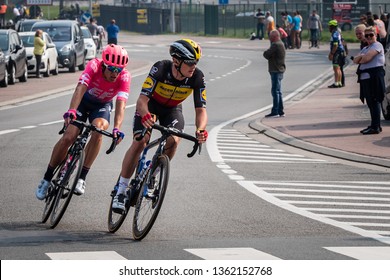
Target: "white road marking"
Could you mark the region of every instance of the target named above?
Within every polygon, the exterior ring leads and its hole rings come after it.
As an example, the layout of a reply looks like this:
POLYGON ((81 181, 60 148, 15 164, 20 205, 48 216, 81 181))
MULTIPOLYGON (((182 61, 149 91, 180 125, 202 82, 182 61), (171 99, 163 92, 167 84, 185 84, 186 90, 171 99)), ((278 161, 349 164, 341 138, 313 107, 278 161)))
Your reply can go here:
POLYGON ((258 250, 251 248, 206 248, 204 249, 184 249, 187 251, 203 259, 208 260, 281 260, 274 256, 258 250))
POLYGON ((122 256, 114 251, 92 251, 88 252, 64 252, 50 253, 46 253, 46 254, 50 259, 55 260, 125 260, 127 259, 122 256))
POLYGON ((360 260, 390 260, 390 247, 323 247, 326 249, 330 251, 338 253, 344 255, 349 256, 352 258, 360 260))

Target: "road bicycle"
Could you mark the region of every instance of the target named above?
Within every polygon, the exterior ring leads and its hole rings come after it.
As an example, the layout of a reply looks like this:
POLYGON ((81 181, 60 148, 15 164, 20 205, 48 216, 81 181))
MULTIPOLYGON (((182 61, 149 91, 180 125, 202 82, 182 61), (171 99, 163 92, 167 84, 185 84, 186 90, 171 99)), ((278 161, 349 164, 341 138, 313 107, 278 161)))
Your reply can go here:
MULTIPOLYGON (((43 212, 41 221, 44 223, 50 218, 50 227, 55 228, 58 224, 63 216, 69 204, 72 197, 80 175, 84 161, 85 153, 84 149, 91 134, 94 131, 108 137, 113 138, 110 148, 105 152, 108 154, 114 151, 118 140, 112 133, 100 129, 91 124, 89 124, 76 120, 72 120, 71 122, 79 125, 81 130, 79 135, 75 141, 69 149, 65 158, 57 167, 55 170, 53 178, 49 186, 47 194, 45 198, 45 206, 43 212)), ((65 124, 59 134, 63 134, 66 128, 65 124)))
MULTIPOLYGON (((131 181, 127 190, 127 198, 129 198, 125 203, 125 210, 113 209, 112 203, 117 192, 118 182, 111 193, 111 200, 108 217, 108 228, 109 232, 114 233, 120 228, 129 212, 131 207, 134 207, 134 212, 132 226, 132 232, 134 240, 142 240, 150 231, 157 217, 162 205, 168 184, 170 168, 170 162, 168 156, 164 154, 164 150, 168 137, 174 135, 185 139, 194 142, 193 151, 186 156, 192 157, 198 149, 200 154, 201 147, 197 139, 193 136, 182 132, 177 129, 154 124, 152 128, 160 131, 162 135, 158 138, 147 144, 140 156, 134 177, 131 181), (148 151, 153 148, 157 148, 154 154, 148 161, 148 151)), ((144 129, 142 133, 136 140, 141 140, 148 130, 144 129)))

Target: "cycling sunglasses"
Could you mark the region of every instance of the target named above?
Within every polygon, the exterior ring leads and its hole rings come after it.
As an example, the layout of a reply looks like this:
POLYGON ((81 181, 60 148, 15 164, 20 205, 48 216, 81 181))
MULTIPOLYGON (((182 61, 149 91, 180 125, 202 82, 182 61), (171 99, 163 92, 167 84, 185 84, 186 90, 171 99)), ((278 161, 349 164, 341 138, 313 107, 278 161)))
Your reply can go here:
POLYGON ((192 66, 197 64, 198 62, 198 60, 183 60, 184 64, 189 65, 187 66, 192 66))
POLYGON ((371 37, 372 38, 376 35, 372 33, 368 33, 370 34, 365 34, 364 37, 367 38, 371 37))
POLYGON ((120 73, 122 72, 124 68, 114 66, 106 65, 105 63, 105 67, 111 72, 116 73, 120 73))

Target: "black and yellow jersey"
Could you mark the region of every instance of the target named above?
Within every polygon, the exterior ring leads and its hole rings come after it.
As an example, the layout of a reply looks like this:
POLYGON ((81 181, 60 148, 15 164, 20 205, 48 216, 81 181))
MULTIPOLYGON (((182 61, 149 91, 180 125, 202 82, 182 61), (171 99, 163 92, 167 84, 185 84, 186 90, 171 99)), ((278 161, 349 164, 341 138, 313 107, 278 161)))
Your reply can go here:
POLYGON ((180 104, 188 97, 193 94, 195 108, 206 108, 206 89, 203 72, 197 68, 191 78, 187 78, 181 81, 174 79, 172 72, 172 61, 167 60, 163 60, 155 63, 151 69, 148 76, 144 82, 142 87, 141 94, 147 96, 155 101, 165 107, 174 107, 180 104))

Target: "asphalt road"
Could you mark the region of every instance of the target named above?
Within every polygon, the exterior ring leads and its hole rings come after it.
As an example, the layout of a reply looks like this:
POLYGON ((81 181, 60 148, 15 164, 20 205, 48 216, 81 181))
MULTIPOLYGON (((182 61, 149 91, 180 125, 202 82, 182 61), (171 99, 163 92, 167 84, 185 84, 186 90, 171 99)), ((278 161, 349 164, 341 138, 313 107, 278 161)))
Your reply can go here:
MULTIPOLYGON (((116 234, 109 234, 105 228, 110 193, 119 171, 122 157, 130 143, 131 119, 134 112, 133 106, 150 62, 167 57, 167 36, 161 42, 155 37, 151 43, 130 37, 122 43, 129 51, 132 61, 139 61, 142 66, 137 72, 134 67, 132 86, 124 127, 127 136, 112 156, 101 153, 88 177, 86 194, 73 199, 63 219, 55 230, 49 230, 47 225, 39 223, 43 205, 34 196, 35 189, 44 172, 52 147, 58 138, 57 133, 61 126, 61 115, 67 108, 74 85, 80 73, 61 73, 58 77, 36 80, 32 79, 24 84, 19 83, 6 89, 17 91, 28 85, 30 89, 41 87, 43 92, 56 91, 62 92, 29 101, 22 101, 0 108, 0 147, 2 158, 0 165, 1 185, 0 192, 1 202, 0 258, 4 260, 34 260, 64 258, 151 260, 246 259, 327 260, 362 259, 368 256, 377 259, 389 257, 386 240, 379 242, 380 221, 388 217, 387 186, 387 173, 383 170, 375 170, 361 166, 352 166, 343 162, 291 148, 266 138, 259 133, 248 128, 248 123, 271 104, 269 75, 261 51, 266 45, 248 46, 248 42, 221 42, 214 38, 204 38, 204 57, 198 66, 204 71, 207 83, 210 141, 203 153, 189 160, 185 155, 191 148, 190 144, 183 141, 171 167, 172 171, 167 196, 157 222, 148 236, 141 242, 134 242, 131 237, 131 216, 116 234), (354 217, 346 217, 348 211, 337 211, 333 206, 341 202, 349 205, 351 196, 357 204, 348 209, 364 210, 364 204, 379 216, 377 226, 366 226, 364 222, 354 223, 354 217), (339 220, 327 215, 332 213, 345 216, 339 220), (317 199, 328 209, 318 209, 317 199), (358 254, 352 248, 367 248, 358 254), (306 209, 313 209, 317 214, 309 215, 306 209), (343 194, 343 198, 336 197, 335 190, 343 194), (382 201, 374 193, 382 192, 382 201), (378 186, 369 192, 368 185, 378 186), (366 202, 366 196, 373 197, 366 202)), ((287 59, 288 71, 283 82, 285 95, 292 94, 302 85, 330 70, 327 58, 320 55, 289 53, 287 59)), ((194 129, 192 99, 184 103, 188 133, 194 129)), ((108 147, 108 139, 103 146, 108 147)))

